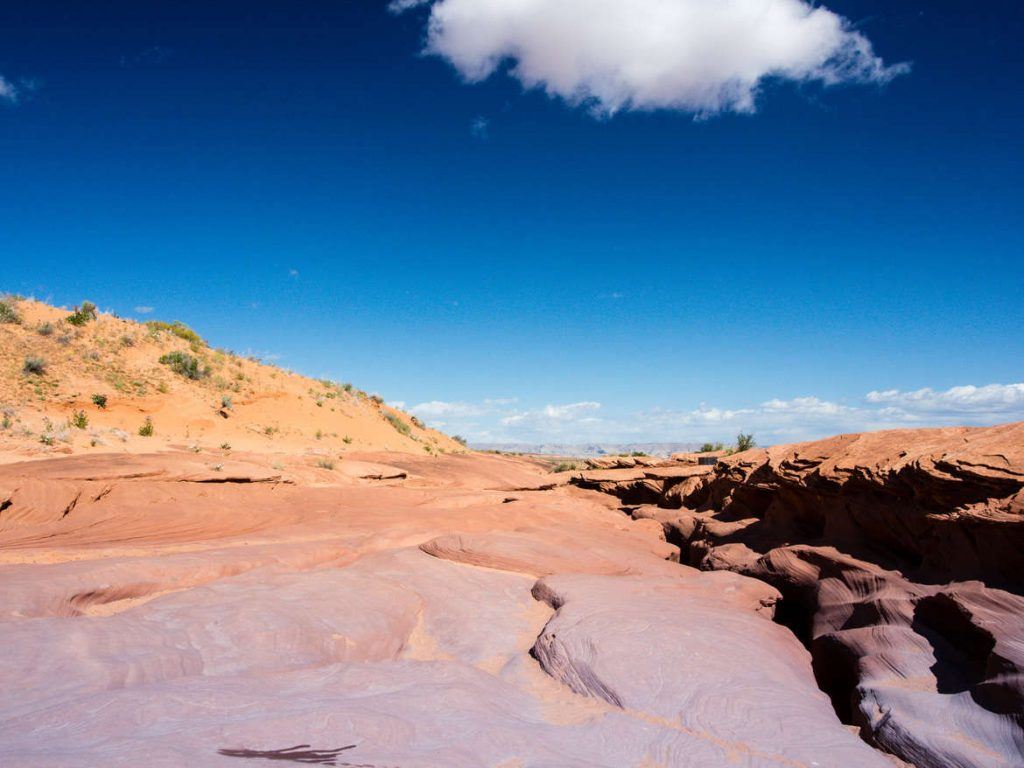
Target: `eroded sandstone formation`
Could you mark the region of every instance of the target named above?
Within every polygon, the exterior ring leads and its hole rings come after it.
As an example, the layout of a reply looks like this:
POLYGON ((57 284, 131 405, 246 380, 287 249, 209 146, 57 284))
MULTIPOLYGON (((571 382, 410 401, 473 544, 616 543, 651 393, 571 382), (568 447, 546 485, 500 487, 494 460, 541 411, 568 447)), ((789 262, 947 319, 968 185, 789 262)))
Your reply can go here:
POLYGON ((367 768, 717 766, 1015 766, 1024 763, 1021 729, 1024 601, 1020 580, 1021 424, 998 428, 867 435, 738 454, 704 467, 689 455, 662 462, 638 456, 582 471, 551 474, 540 460, 487 455, 423 456, 349 453, 329 469, 311 455, 167 453, 77 456, 0 465, 0 743, 0 766, 230 766, 265 760, 367 768))
POLYGON ((663 525, 668 540, 680 546, 682 562, 707 570, 726 570, 752 576, 776 587, 783 596, 778 618, 793 628, 812 652, 816 677, 842 719, 857 726, 868 741, 920 767, 1022 765, 1024 756, 1024 423, 981 429, 962 428, 845 435, 818 442, 749 451, 724 459, 703 474, 667 463, 658 477, 654 467, 610 480, 582 472, 573 482, 617 495, 633 518, 655 520, 663 525))
POLYGON ((0 764, 7 766, 239 766, 267 761, 381 768, 667 766, 891 766, 890 760, 844 727, 815 683, 810 654, 790 631, 771 620, 780 593, 766 583, 733 573, 707 573, 679 564, 679 548, 665 541, 661 523, 622 516, 615 498, 563 485, 544 492, 552 477, 538 461, 491 456, 412 457, 397 454, 349 455, 332 470, 314 466, 314 458, 238 455, 228 464, 203 454, 168 453, 128 457, 87 456, 0 466, 0 680, 0 764))

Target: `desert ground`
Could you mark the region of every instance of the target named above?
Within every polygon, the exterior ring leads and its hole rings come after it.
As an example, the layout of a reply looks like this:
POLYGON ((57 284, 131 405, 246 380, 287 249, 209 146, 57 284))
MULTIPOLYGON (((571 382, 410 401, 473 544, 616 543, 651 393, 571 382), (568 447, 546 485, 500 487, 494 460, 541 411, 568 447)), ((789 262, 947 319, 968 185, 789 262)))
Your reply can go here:
POLYGON ((351 386, 311 379, 210 347, 192 330, 173 323, 142 325, 100 313, 69 324, 71 311, 25 300, 10 304, 17 320, 0 324, 0 647, 0 765, 64 768, 108 766, 259 766, 268 762, 385 768, 556 768, 706 766, 981 768, 1024 765, 1024 425, 878 432, 716 456, 715 464, 699 464, 697 455, 603 458, 558 472, 550 458, 476 453, 351 386))

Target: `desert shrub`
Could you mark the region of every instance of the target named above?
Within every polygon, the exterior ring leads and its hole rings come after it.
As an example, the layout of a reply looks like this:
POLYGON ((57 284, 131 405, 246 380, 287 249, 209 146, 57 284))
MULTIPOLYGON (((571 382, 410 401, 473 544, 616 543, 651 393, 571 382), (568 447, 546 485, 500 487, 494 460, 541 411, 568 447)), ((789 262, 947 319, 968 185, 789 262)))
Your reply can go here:
POLYGON ((629 455, 632 457, 647 457, 648 455, 646 452, 642 451, 632 451, 629 455))
POLYGON ((415 416, 411 416, 410 419, 411 423, 418 428, 422 429, 426 428, 424 424, 419 418, 415 416))
POLYGON ((463 446, 467 446, 467 440, 460 435, 452 435, 452 439, 456 442, 463 446))
POLYGON ((326 459, 322 459, 317 462, 317 467, 325 469, 332 470, 335 468, 335 463, 332 461, 326 459))
POLYGON ((10 300, 0 300, 0 324, 21 324, 22 320, 19 314, 13 304, 10 300))
POLYGON ((377 405, 383 405, 384 399, 378 394, 375 393, 369 396, 369 398, 371 401, 377 405))
POLYGON ((136 342, 135 337, 129 334, 125 334, 120 337, 120 344, 125 347, 134 347, 136 342))
POLYGON ((40 442, 45 445, 49 446, 53 446, 56 441, 55 437, 49 433, 44 433, 40 435, 40 442))
POLYGON ((230 443, 226 442, 225 442, 220 445, 221 450, 231 451, 231 447, 230 443))
POLYGON ((179 321, 175 321, 171 323, 153 320, 155 321, 149 321, 145 324, 152 334, 162 331, 166 331, 194 345, 205 346, 206 342, 200 335, 183 323, 179 321))
POLYGON ((208 375, 208 369, 193 355, 180 351, 175 351, 162 355, 159 359, 160 363, 168 366, 171 370, 188 379, 194 380, 198 380, 208 375))
POLYGON ((579 470, 581 467, 580 462, 564 461, 553 466, 551 470, 554 473, 579 470))
POLYGON ((722 451, 725 448, 721 442, 714 443, 706 442, 703 443, 698 452, 703 453, 722 451))
POLYGON ((63 346, 69 345, 74 339, 74 334, 65 332, 58 335, 56 339, 57 343, 63 346))
POLYGON ((88 301, 83 301, 80 306, 76 306, 75 311, 66 317, 65 319, 69 324, 80 327, 97 318, 97 309, 95 305, 88 301))
POLYGON ((72 426, 79 429, 85 429, 88 425, 88 418, 84 410, 79 410, 74 412, 69 420, 72 426))
POLYGON ((221 397, 221 408, 227 410, 233 410, 233 402, 231 396, 225 395, 221 397))
POLYGON ((343 443, 347 445, 352 443, 354 439, 347 435, 345 435, 342 439, 343 443))
POLYGON ((45 374, 47 365, 45 360, 40 357, 25 357, 23 364, 23 373, 34 375, 41 375, 45 374))
POLYGON ((91 399, 92 403, 101 409, 105 409, 107 404, 107 396, 102 394, 92 394, 91 399))
POLYGON ((323 438, 324 434, 322 430, 318 428, 315 434, 315 439, 320 440, 323 438))
POLYGON ((138 432, 139 436, 148 437, 153 436, 154 432, 154 426, 151 418, 147 416, 142 426, 139 427, 138 432))
POLYGON ((740 452, 748 450, 756 446, 756 442, 753 434, 746 434, 742 432, 738 434, 736 442, 736 452, 740 452))
POLYGON ((37 333, 42 336, 47 337, 51 336, 54 332, 54 327, 52 323, 48 322, 45 322, 36 327, 37 333))
POLYGON ((385 417, 394 428, 398 432, 403 435, 408 436, 412 433, 409 424, 394 414, 390 413, 384 413, 385 417))
POLYGON ((347 382, 341 385, 341 389, 343 390, 347 393, 352 393, 353 389, 353 384, 347 382))

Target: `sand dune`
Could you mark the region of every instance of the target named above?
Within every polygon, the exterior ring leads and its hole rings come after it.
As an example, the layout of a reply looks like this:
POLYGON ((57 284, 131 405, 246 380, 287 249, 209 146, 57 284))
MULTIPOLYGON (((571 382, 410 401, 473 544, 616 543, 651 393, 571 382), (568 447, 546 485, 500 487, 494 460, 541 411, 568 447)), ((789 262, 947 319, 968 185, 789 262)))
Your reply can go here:
POLYGON ((180 324, 155 322, 143 324, 100 313, 78 326, 68 322, 70 311, 23 299, 13 303, 21 323, 0 323, 0 401, 5 427, 0 430, 0 454, 10 459, 51 455, 60 452, 150 452, 161 449, 221 448, 290 454, 303 450, 328 458, 352 450, 383 450, 433 454, 463 450, 462 445, 347 383, 311 379, 259 361, 210 347, 194 331, 180 324), (176 371, 168 355, 178 355, 180 360, 195 359, 195 379, 176 371), (39 361, 40 372, 25 372, 27 361, 39 361), (144 438, 139 433, 149 419, 153 434, 144 438))

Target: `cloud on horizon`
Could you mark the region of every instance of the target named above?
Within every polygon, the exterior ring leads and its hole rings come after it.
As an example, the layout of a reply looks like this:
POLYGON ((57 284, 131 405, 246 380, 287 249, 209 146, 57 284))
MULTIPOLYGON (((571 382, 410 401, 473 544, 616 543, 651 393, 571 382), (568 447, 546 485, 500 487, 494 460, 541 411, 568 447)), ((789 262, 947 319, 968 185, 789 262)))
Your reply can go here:
POLYGON ((740 431, 753 432, 762 444, 809 440, 840 433, 900 428, 959 425, 985 425, 1024 419, 1024 383, 957 386, 941 392, 928 388, 910 391, 894 390, 868 392, 858 403, 840 403, 811 396, 767 400, 754 406, 726 408, 704 404, 690 410, 658 408, 611 415, 600 402, 586 401, 521 409, 507 398, 486 400, 478 403, 432 401, 414 406, 409 410, 429 423, 481 443, 694 442, 730 440, 740 431))
POLYGON ((478 83, 503 70, 528 89, 539 89, 574 106, 584 106, 604 117, 626 110, 677 110, 705 117, 725 112, 754 113, 758 95, 766 81, 774 79, 830 86, 847 83, 883 84, 910 70, 908 64, 887 65, 874 52, 871 42, 844 17, 804 0, 732 0, 720 3, 703 0, 570 0, 543 3, 536 0, 393 0, 389 8, 397 14, 418 7, 429 7, 424 52, 445 59, 470 83, 478 83))

